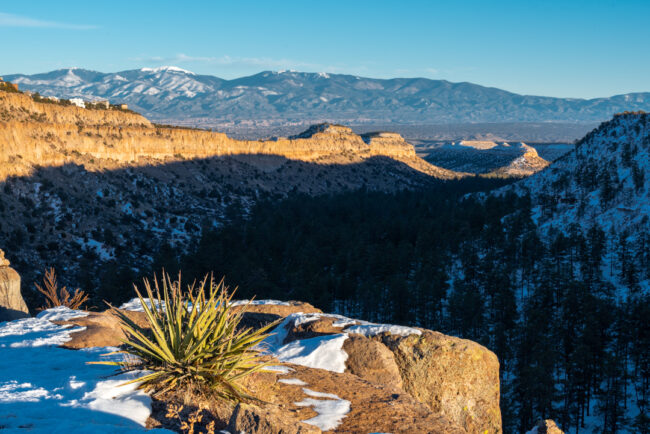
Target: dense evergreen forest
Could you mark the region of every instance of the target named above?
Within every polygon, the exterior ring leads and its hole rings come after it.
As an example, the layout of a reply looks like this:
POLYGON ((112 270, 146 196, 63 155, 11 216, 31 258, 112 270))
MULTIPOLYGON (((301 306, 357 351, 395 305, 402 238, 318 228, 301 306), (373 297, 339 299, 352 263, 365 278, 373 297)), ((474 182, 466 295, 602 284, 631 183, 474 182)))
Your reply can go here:
MULTIPOLYGON (((586 432, 580 427, 598 425, 602 432, 649 432, 648 397, 650 390, 650 332, 646 324, 650 313, 649 296, 638 285, 650 276, 650 234, 638 234, 632 244, 627 234, 605 233, 598 227, 572 227, 541 237, 532 219, 528 197, 467 194, 503 185, 507 180, 473 180, 441 184, 424 191, 389 194, 365 191, 318 197, 295 195, 283 200, 264 200, 218 229, 205 230, 202 239, 181 258, 172 246, 165 246, 156 256, 154 269, 183 270, 186 279, 199 278, 211 270, 238 288, 238 298, 250 297, 304 300, 326 311, 374 321, 419 326, 478 341, 496 352, 501 362, 503 419, 505 432, 525 432, 540 418, 553 418, 568 432, 586 432)), ((121 285, 112 286, 108 278, 104 295, 116 300, 130 298, 121 285)), ((117 273, 115 279, 130 279, 117 273)))

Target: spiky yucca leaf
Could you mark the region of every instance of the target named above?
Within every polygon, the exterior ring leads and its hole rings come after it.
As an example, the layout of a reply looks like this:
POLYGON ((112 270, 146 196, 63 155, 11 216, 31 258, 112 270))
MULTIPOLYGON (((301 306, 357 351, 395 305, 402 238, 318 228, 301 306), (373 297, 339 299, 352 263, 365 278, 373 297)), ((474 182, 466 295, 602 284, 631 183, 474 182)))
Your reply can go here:
POLYGON ((249 328, 237 330, 246 308, 233 309, 230 303, 234 293, 229 293, 223 281, 216 283, 207 277, 198 285, 189 285, 183 295, 180 274, 177 280, 172 281, 169 275, 163 274, 161 285, 156 277, 152 284, 146 279, 144 283, 145 295, 152 305, 149 305, 136 286, 135 289, 143 309, 149 328, 139 326, 120 310, 112 308, 114 313, 120 318, 122 328, 127 337, 124 350, 118 352, 133 356, 121 362, 91 362, 97 364, 117 366, 126 371, 145 370, 151 372, 124 384, 139 383, 139 388, 159 394, 175 388, 190 385, 208 386, 217 397, 232 401, 239 401, 250 397, 239 383, 242 378, 267 366, 256 346, 269 336, 268 332, 277 322, 271 323, 257 330, 249 328))

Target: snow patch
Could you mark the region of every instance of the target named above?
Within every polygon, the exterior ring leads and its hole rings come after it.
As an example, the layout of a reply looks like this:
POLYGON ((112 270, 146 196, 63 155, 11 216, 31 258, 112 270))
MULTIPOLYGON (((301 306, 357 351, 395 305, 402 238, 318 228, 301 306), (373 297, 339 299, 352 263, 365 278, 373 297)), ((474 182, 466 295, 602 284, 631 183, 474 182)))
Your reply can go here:
POLYGON ((361 334, 367 337, 375 336, 385 332, 387 332, 393 335, 405 336, 414 335, 421 335, 422 331, 411 327, 404 326, 381 324, 383 325, 375 324, 366 324, 364 325, 359 325, 347 328, 345 331, 349 333, 361 334))
POLYGON ((249 304, 252 305, 276 305, 287 306, 291 305, 287 302, 276 300, 266 299, 268 300, 236 300, 231 302, 231 306, 237 306, 249 304))
POLYGON ((291 385, 294 385, 303 386, 308 384, 299 379, 295 378, 290 378, 288 379, 282 379, 278 380, 278 382, 291 385))
POLYGON ((265 371, 276 372, 277 372, 281 375, 285 375, 294 370, 292 368, 285 366, 275 365, 273 366, 268 366, 264 368, 265 371))
POLYGON ((284 362, 341 373, 345 372, 345 362, 348 357, 347 353, 342 349, 343 344, 348 337, 346 334, 338 334, 294 341, 277 349, 274 354, 279 360, 284 362))
POLYGON ((309 389, 303 388, 303 390, 308 396, 330 398, 325 400, 320 399, 306 398, 299 402, 293 403, 298 406, 311 406, 319 415, 302 422, 318 427, 323 431, 332 430, 339 426, 342 419, 350 412, 350 401, 345 400, 340 398, 336 395, 327 393, 316 392, 309 389))

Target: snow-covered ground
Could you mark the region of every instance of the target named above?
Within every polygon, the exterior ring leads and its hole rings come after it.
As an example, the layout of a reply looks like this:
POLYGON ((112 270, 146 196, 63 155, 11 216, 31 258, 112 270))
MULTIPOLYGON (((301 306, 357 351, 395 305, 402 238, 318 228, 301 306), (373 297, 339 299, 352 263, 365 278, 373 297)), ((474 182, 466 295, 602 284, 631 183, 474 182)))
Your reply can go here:
MULTIPOLYGON (((84 316, 85 312, 59 307, 42 312, 36 317, 0 323, 0 430, 4 433, 20 432, 41 433, 129 433, 146 431, 144 424, 151 411, 150 398, 133 386, 119 386, 137 374, 125 374, 109 377, 116 372, 111 366, 86 365, 89 361, 108 360, 100 356, 115 349, 105 347, 74 351, 57 347, 69 339, 72 328, 55 325, 52 321, 84 316)), ((168 430, 152 430, 162 433, 168 430)))

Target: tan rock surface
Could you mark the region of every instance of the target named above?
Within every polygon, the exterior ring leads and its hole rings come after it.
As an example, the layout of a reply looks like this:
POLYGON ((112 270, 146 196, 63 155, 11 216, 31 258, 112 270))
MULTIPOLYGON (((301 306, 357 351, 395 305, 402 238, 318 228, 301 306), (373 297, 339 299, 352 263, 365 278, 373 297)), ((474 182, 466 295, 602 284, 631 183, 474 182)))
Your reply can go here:
POLYGON ((18 273, 13 269, 9 267, 9 261, 6 260, 2 251, 0 249, 0 322, 24 318, 29 316, 29 311, 21 294, 21 279, 18 273))
MULTIPOLYGON (((322 311, 308 303, 297 301, 288 301, 287 304, 252 304, 246 305, 246 311, 252 313, 273 314, 281 317, 285 317, 291 314, 300 312, 305 313, 322 313, 322 311)), ((240 309, 244 306, 236 306, 236 309, 240 309)))
POLYGON ((316 398, 305 393, 305 389, 316 392, 332 394, 350 402, 350 411, 332 432, 341 433, 363 433, 378 432, 401 433, 465 433, 466 431, 442 415, 436 414, 408 394, 397 388, 369 382, 349 373, 340 374, 324 370, 294 365, 286 365, 293 370, 286 374, 264 373, 256 375, 247 381, 247 386, 254 395, 273 406, 278 406, 287 417, 295 417, 303 421, 308 420, 317 415, 310 407, 295 405, 306 399, 333 399, 328 397, 316 398), (300 380, 303 384, 286 384, 287 380, 291 381, 300 380))
POLYGON ((293 365, 288 365, 294 370, 287 374, 277 376, 274 401, 282 403, 288 409, 302 409, 306 407, 296 407, 295 403, 307 398, 303 388, 335 395, 350 402, 350 411, 333 432, 342 433, 367 433, 372 432, 401 433, 462 433, 466 431, 442 415, 434 413, 427 407, 400 389, 366 381, 354 375, 346 373, 340 374, 328 371, 293 365), (300 380, 307 385, 292 385, 279 382, 291 378, 300 380))
POLYGON ((426 404, 435 412, 439 412, 466 429, 468 432, 495 433, 502 433, 499 400, 499 363, 496 355, 484 347, 472 341, 449 336, 436 332, 425 330, 421 336, 413 335, 404 337, 385 334, 377 337, 392 351, 401 373, 404 390, 420 401, 426 404))
POLYGON ((7 267, 10 265, 10 261, 7 259, 5 257, 4 251, 0 249, 0 267, 7 267))
POLYGON ((364 336, 351 334, 346 340, 343 345, 343 349, 348 355, 346 362, 346 371, 370 382, 381 384, 391 387, 402 388, 402 381, 399 368, 396 363, 392 352, 384 345, 376 340, 370 339, 364 336))
MULTIPOLYGON (((379 346, 371 347, 360 337, 347 339, 343 348, 348 355, 345 370, 367 380, 401 387, 414 398, 427 405, 435 412, 440 412, 469 431, 501 433, 499 365, 496 355, 484 347, 474 342, 423 329, 421 335, 400 336, 386 333, 372 338, 379 346), (390 358, 398 367, 399 380, 396 376, 390 358), (389 358, 383 347, 392 354, 389 358)), ((344 327, 334 327, 333 323, 340 320, 323 314, 319 319, 288 327, 284 344, 295 340, 330 334, 344 333, 351 325, 344 327)))
POLYGON ((287 417, 287 412, 280 407, 270 406, 261 407, 256 405, 248 404, 239 404, 234 410, 227 425, 227 429, 231 432, 244 432, 248 434, 274 434, 278 433, 287 434, 317 434, 322 432, 320 429, 312 425, 306 424, 292 417, 287 417))
MULTIPOLYGON (((64 321, 53 321, 57 324, 62 325, 68 325, 80 327, 85 327, 85 329, 80 331, 70 333, 71 339, 60 346, 70 349, 76 349, 106 346, 119 346, 126 337, 120 326, 120 322, 119 317, 109 310, 102 312, 89 312, 87 316, 75 318, 64 321)), ((123 311, 128 317, 137 324, 143 327, 147 326, 146 316, 143 312, 123 311)))
MULTIPOLYGON (((237 432, 278 434, 283 433, 317 433, 321 430, 305 422, 319 415, 310 405, 297 405, 308 400, 333 400, 334 395, 340 399, 348 401, 350 410, 334 429, 326 432, 364 434, 375 432, 419 434, 417 433, 466 433, 468 432, 444 416, 433 412, 427 407, 399 389, 365 381, 352 374, 339 374, 324 370, 294 365, 284 365, 291 370, 285 374, 274 372, 259 372, 244 379, 244 385, 251 394, 260 400, 235 407, 213 400, 206 401, 188 396, 174 396, 163 398, 168 402, 179 403, 189 407, 184 411, 189 412, 201 406, 210 414, 206 421, 215 420, 217 428, 237 432), (314 392, 331 395, 314 396, 314 392)), ((174 428, 174 424, 164 418, 165 406, 162 402, 154 402, 154 411, 146 426, 174 428)))

